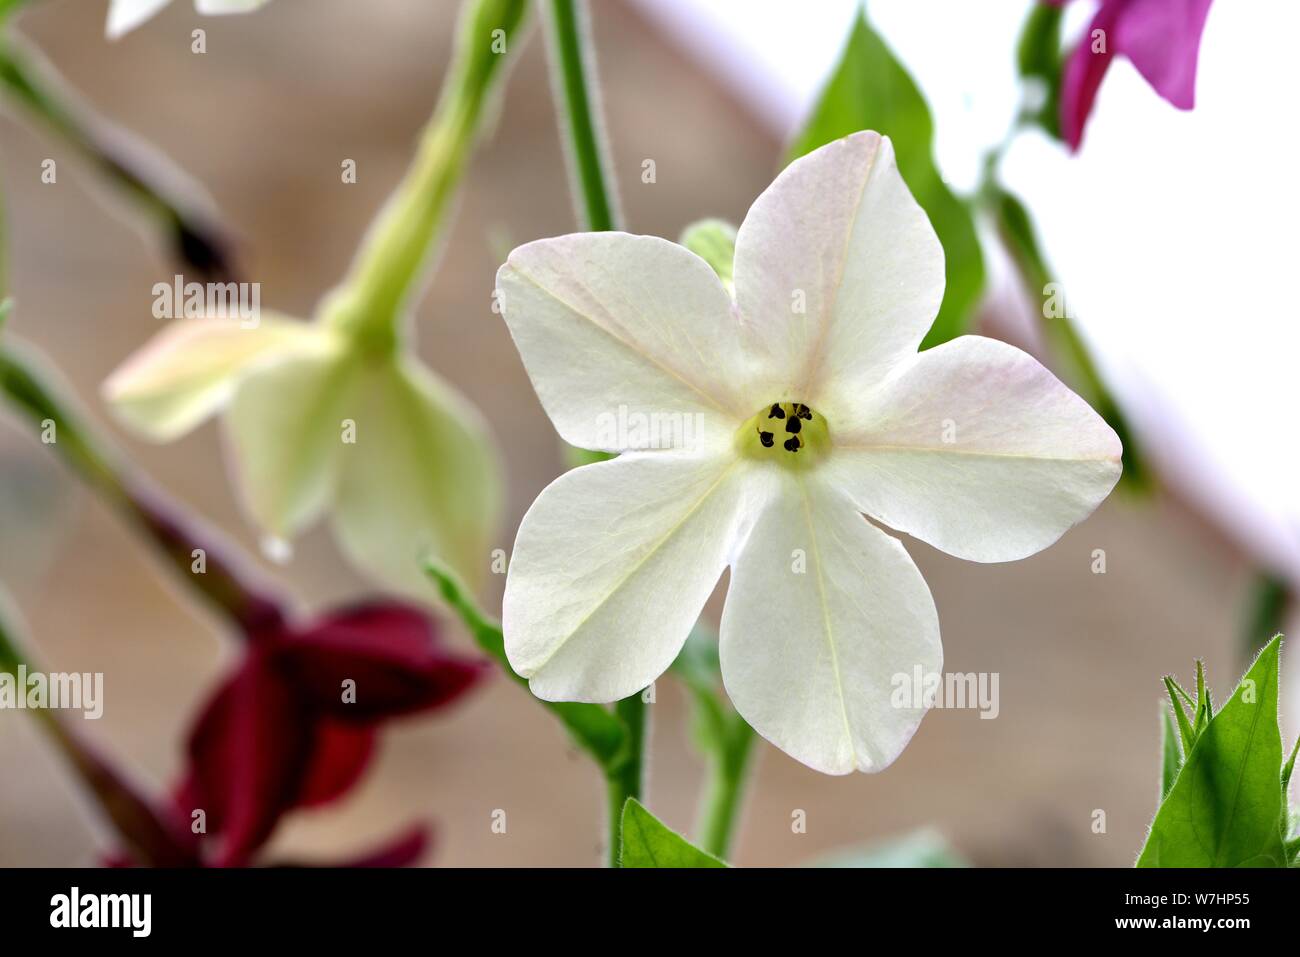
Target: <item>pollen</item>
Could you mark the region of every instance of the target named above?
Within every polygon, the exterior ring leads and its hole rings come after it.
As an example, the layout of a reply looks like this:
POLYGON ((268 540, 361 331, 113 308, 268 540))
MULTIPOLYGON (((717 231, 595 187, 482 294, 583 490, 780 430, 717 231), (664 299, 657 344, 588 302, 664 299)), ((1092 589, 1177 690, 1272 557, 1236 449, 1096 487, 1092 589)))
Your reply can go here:
POLYGON ((742 450, 751 457, 777 460, 790 465, 803 464, 809 460, 819 458, 829 446, 828 431, 824 420, 803 402, 778 402, 765 407, 746 424, 738 438, 742 450))

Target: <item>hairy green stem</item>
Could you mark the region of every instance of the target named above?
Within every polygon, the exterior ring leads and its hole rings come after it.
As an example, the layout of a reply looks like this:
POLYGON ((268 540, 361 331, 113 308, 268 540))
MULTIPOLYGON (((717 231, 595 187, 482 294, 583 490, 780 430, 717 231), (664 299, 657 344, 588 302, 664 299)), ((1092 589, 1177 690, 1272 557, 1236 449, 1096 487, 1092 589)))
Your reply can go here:
POLYGON ((376 349, 388 350, 396 346, 400 323, 412 298, 420 291, 451 204, 509 56, 520 39, 527 12, 527 0, 470 0, 463 9, 454 54, 434 114, 423 131, 414 161, 368 231, 344 284, 332 293, 325 307, 326 320, 360 337, 376 349))
POLYGON ((619 217, 614 198, 615 192, 598 105, 593 92, 594 58, 590 42, 585 5, 578 0, 550 0, 550 27, 548 34, 556 96, 562 103, 566 143, 573 193, 581 202, 581 215, 584 226, 592 232, 619 229, 619 217))
POLYGON ((621 826, 623 810, 628 798, 642 799, 645 779, 645 755, 649 726, 647 708, 643 691, 615 702, 614 715, 620 719, 627 733, 621 757, 607 766, 608 823, 609 845, 607 849, 607 860, 610 867, 619 867, 621 851, 621 826))
POLYGON ((7 94, 73 148, 167 232, 175 254, 182 262, 214 280, 228 281, 236 278, 231 240, 216 222, 201 187, 154 147, 102 118, 81 103, 37 52, 12 36, 0 34, 0 82, 7 94))
POLYGON ((726 736, 719 744, 718 749, 710 754, 709 768, 696 831, 698 843, 703 849, 720 858, 727 858, 731 851, 742 805, 750 760, 756 736, 750 726, 739 715, 734 715, 726 736))

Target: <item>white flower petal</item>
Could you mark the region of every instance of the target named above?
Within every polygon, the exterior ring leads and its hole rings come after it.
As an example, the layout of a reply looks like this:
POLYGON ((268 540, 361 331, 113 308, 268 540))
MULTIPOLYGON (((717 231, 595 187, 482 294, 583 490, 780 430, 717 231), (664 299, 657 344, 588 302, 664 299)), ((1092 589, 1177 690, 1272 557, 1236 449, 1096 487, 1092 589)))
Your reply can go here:
POLYGON ((171 1, 169 0, 110 0, 106 31, 108 39, 117 39, 134 29, 153 16, 171 1))
POLYGON ((238 320, 194 319, 174 321, 118 367, 103 385, 103 396, 117 415, 131 428, 156 441, 169 441, 187 432, 228 402, 241 378, 256 365, 322 347, 321 336, 315 328, 297 320, 265 318, 256 327, 246 328, 238 320))
POLYGON ((579 448, 623 451, 630 444, 613 440, 601 423, 621 411, 649 415, 698 415, 710 439, 729 442, 738 424, 758 410, 737 401, 733 386, 740 378, 735 371, 745 358, 739 346, 739 327, 720 281, 704 261, 682 247, 659 238, 610 232, 568 235, 529 243, 514 250, 496 276, 504 315, 537 394, 561 437, 579 448))
POLYGON ((1121 442, 1104 420, 1033 358, 1007 343, 968 335, 923 352, 869 397, 860 424, 842 428, 832 422, 833 451, 825 466, 827 480, 842 486, 862 511, 960 558, 988 562, 1018 560, 1051 545, 1068 529, 1089 515, 1113 488, 1120 474, 1121 442))
POLYGON ((836 379, 862 389, 879 380, 891 366, 914 353, 938 313, 945 285, 943 249, 927 217, 899 175, 890 141, 873 132, 861 132, 831 143, 791 163, 755 201, 738 232, 734 273, 737 301, 751 350, 762 358, 763 373, 749 388, 764 401, 800 400, 829 415, 840 413, 821 394, 821 384, 836 379))
POLYGON ((744 464, 728 457, 695 457, 672 453, 636 453, 569 471, 543 490, 522 521, 508 573, 503 608, 505 646, 512 668, 530 680, 533 693, 546 700, 612 701, 640 691, 662 674, 675 658, 727 562, 744 513, 744 464))
POLYGON ((196 0, 196 8, 200 14, 211 15, 228 14, 250 12, 263 6, 269 0, 196 0))
POLYGON ((290 358, 253 372, 240 386, 225 418, 228 437, 233 446, 242 500, 256 523, 266 532, 285 540, 311 523, 330 500, 334 489, 346 412, 353 404, 348 395, 356 379, 356 362, 341 349, 332 354, 290 358))
POLYGON ((364 368, 350 393, 353 404, 343 411, 356 422, 355 444, 344 445, 333 516, 337 537, 351 559, 387 584, 413 597, 428 599, 433 589, 422 569, 422 559, 434 555, 472 584, 482 580, 490 564, 490 539, 500 512, 501 492, 496 452, 476 408, 413 359, 403 359, 364 368))
POLYGON ((895 675, 938 672, 943 662, 937 615, 926 582, 900 543, 868 523, 845 497, 813 474, 783 473, 777 493, 770 496, 735 564, 722 618, 720 654, 724 686, 740 714, 766 739, 807 766, 830 774, 882 770, 902 752, 925 714, 924 707, 894 706, 895 675))

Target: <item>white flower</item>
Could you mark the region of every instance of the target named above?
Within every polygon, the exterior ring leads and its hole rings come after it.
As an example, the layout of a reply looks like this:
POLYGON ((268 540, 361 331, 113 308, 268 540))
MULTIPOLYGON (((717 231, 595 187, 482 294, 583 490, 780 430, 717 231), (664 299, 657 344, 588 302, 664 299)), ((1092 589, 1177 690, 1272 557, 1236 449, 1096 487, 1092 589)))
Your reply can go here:
MULTIPOLYGON (((109 39, 116 39, 136 28, 161 10, 171 0, 110 0, 106 31, 109 39)), ((265 4, 268 0, 195 0, 196 9, 201 14, 210 15, 249 12, 265 4)))
POLYGON ((212 318, 175 320, 114 372, 103 388, 114 413, 135 431, 156 441, 172 441, 223 409, 242 501, 267 538, 268 552, 287 549, 285 543, 329 511, 336 538, 351 559, 376 578, 409 595, 428 598, 434 591, 421 569, 421 560, 432 553, 472 583, 480 580, 499 509, 500 487, 495 449, 477 409, 405 350, 372 350, 327 322, 265 316, 251 329, 234 320, 212 318))
POLYGON ((1024 558, 1050 545, 1104 500, 1120 475, 1120 441, 1103 420, 1032 357, 999 341, 968 335, 918 354, 943 295, 944 250, 898 173, 890 140, 866 131, 835 142, 792 163, 756 201, 737 234, 733 301, 704 260, 660 238, 614 233, 578 234, 534 242, 515 249, 497 275, 505 317, 542 404, 562 437, 574 446, 626 453, 564 474, 542 492, 521 522, 508 575, 503 611, 506 652, 537 696, 548 700, 611 701, 638 692, 671 664, 725 567, 732 568, 719 639, 724 684, 739 713, 764 737, 805 764, 828 773, 881 770, 901 754, 926 709, 891 702, 895 676, 939 672, 942 662, 937 614, 927 586, 900 542, 863 519, 862 513, 962 558, 990 563, 1024 558), (691 447, 642 452, 599 443, 620 406, 652 416, 697 416, 691 447))

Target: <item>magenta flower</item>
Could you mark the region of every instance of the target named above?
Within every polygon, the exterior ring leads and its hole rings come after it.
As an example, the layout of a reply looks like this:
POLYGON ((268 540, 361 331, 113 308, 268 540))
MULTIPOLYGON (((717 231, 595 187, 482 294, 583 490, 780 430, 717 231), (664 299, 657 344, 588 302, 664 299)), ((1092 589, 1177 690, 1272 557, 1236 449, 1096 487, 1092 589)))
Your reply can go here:
MULTIPOLYGON (((1211 0, 1103 0, 1087 31, 1070 56, 1064 70, 1060 106, 1061 135, 1073 151, 1079 148, 1098 90, 1114 55, 1125 55, 1162 98, 1181 110, 1193 109, 1199 45, 1211 0)), ((1059 7, 1069 0, 1045 0, 1059 7)))

